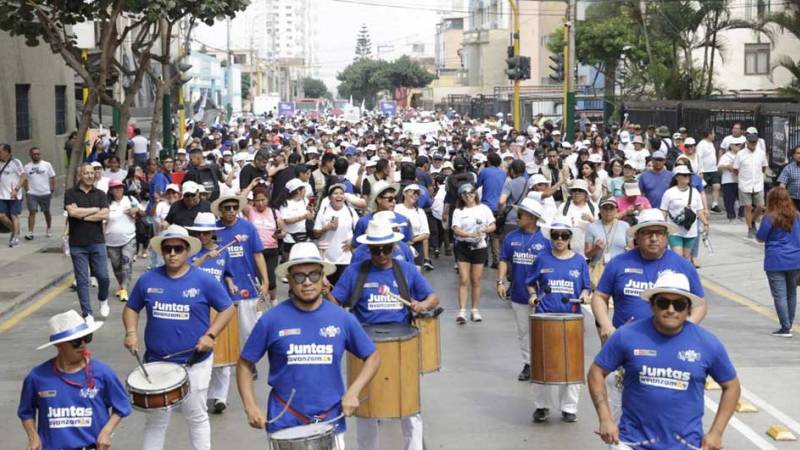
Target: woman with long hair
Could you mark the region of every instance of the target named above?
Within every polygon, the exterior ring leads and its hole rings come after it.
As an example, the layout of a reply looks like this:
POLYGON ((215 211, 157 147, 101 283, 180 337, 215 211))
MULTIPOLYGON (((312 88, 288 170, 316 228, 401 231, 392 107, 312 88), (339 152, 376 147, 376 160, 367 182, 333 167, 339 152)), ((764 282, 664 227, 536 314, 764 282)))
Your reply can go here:
POLYGON ((688 260, 692 260, 692 249, 698 236, 698 222, 702 222, 704 226, 703 233, 708 233, 708 219, 703 206, 700 192, 691 185, 691 170, 683 165, 675 165, 671 186, 663 195, 660 208, 668 220, 677 226, 677 231, 669 236, 669 244, 671 249, 688 260), (694 215, 694 220, 690 219, 694 215))
POLYGON ((137 246, 136 237, 136 221, 142 212, 138 200, 125 194, 125 187, 123 183, 117 180, 111 180, 109 184, 109 213, 108 220, 104 227, 107 252, 118 286, 116 296, 123 302, 128 301, 128 293, 132 276, 132 264, 136 255, 137 246))
POLYGON ((352 257, 352 240, 355 227, 359 217, 353 207, 348 204, 345 198, 346 188, 344 184, 337 183, 327 187, 328 201, 322 201, 314 225, 314 236, 319 239, 319 245, 323 258, 336 266, 336 271, 327 277, 331 285, 335 285, 346 268, 350 265, 352 257))
POLYGON ((455 210, 452 215, 451 224, 455 240, 455 258, 458 264, 459 282, 458 300, 460 309, 456 319, 457 324, 462 325, 466 323, 467 314, 466 309, 468 288, 471 287, 471 309, 470 320, 477 322, 483 321, 479 311, 481 279, 485 263, 488 259, 488 252, 487 235, 495 231, 495 218, 490 208, 481 203, 474 186, 470 183, 464 183, 459 187, 455 210))
POLYGON ((615 158, 610 161, 608 166, 607 191, 608 195, 615 197, 618 197, 623 195, 622 187, 625 181, 624 177, 623 160, 615 158))
POLYGON ((252 206, 246 205, 242 211, 245 217, 254 225, 263 245, 262 251, 267 267, 270 302, 276 301, 276 287, 275 270, 279 262, 280 256, 279 243, 285 234, 285 226, 279 211, 270 206, 268 189, 260 178, 255 178, 240 194, 246 198, 251 191, 253 199, 252 206))
POLYGON ((598 174, 593 163, 590 161, 586 161, 578 163, 578 174, 576 179, 585 180, 588 186, 590 200, 596 204, 603 195, 603 187, 598 174))
POLYGON ((764 266, 781 328, 773 332, 772 336, 788 338, 792 336, 792 326, 794 322, 797 302, 797 285, 800 278, 800 214, 795 207, 787 189, 779 186, 772 189, 768 192, 766 200, 766 212, 756 233, 757 240, 765 243, 764 266))

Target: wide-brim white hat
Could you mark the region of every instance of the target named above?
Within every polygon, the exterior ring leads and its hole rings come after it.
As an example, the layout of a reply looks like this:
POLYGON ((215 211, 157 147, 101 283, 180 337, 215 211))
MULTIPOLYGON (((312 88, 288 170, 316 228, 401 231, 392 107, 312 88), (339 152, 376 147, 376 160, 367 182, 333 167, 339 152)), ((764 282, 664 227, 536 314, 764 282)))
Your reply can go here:
POLYGON ((368 223, 366 233, 356 238, 356 241, 361 244, 372 245, 382 245, 395 243, 401 241, 405 235, 401 233, 393 231, 393 224, 386 220, 373 220, 368 223))
POLYGON ((513 205, 511 206, 519 211, 520 210, 532 215, 538 219, 538 221, 541 221, 544 214, 544 208, 542 204, 538 201, 532 198, 526 197, 518 204, 513 205))
POLYGON ((368 208, 370 211, 374 211, 376 208, 376 203, 377 197, 382 195, 386 191, 391 189, 398 193, 398 186, 392 183, 386 181, 383 180, 376 182, 372 188, 368 208))
POLYGON ((217 231, 225 228, 217 225, 217 220, 213 213, 207 212, 201 212, 196 215, 193 225, 185 227, 188 231, 202 232, 209 231, 217 231))
POLYGON ((642 210, 637 217, 638 221, 636 225, 631 226, 626 233, 629 238, 633 238, 640 229, 649 227, 658 226, 666 228, 668 234, 674 234, 677 230, 677 226, 674 224, 666 220, 661 210, 652 208, 642 210))
POLYGON ((580 190, 584 191, 589 196, 588 182, 582 179, 574 179, 568 186, 569 191, 576 190, 580 190))
POLYGON ((244 197, 235 195, 226 195, 220 197, 212 203, 210 209, 213 214, 217 216, 221 216, 223 211, 220 211, 220 206, 225 202, 234 201, 238 201, 238 208, 240 211, 247 205, 247 201, 244 197))
POLYGON ((93 333, 104 325, 102 321, 87 322, 80 314, 73 310, 72 310, 52 316, 48 321, 50 329, 49 342, 48 342, 36 348, 40 350, 52 345, 70 341, 93 333))
POLYGON ((649 301, 654 296, 663 293, 669 293, 679 295, 687 298, 695 305, 704 302, 704 299, 692 293, 690 289, 690 283, 686 275, 669 270, 660 273, 653 287, 642 292, 641 298, 649 301))
POLYGON ((308 242, 294 244, 291 249, 288 260, 276 267, 275 272, 276 276, 282 278, 288 276, 289 270, 293 265, 308 264, 318 264, 322 266, 325 275, 330 275, 336 271, 336 266, 329 262, 323 260, 317 247, 314 243, 308 242))
POLYGON ((164 240, 173 239, 181 239, 189 245, 189 257, 195 254, 201 249, 201 242, 197 238, 190 236, 186 228, 174 224, 169 226, 166 230, 162 231, 158 236, 154 237, 150 240, 150 245, 151 249, 161 254, 161 245, 164 240))

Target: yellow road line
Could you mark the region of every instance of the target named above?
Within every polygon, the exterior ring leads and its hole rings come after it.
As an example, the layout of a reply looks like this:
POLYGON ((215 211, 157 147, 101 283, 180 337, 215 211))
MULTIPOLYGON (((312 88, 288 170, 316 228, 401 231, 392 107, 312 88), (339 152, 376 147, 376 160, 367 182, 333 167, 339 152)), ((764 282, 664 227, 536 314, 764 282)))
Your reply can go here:
POLYGON ((46 293, 39 299, 29 305, 20 311, 14 314, 8 319, 2 323, 0 323, 0 335, 11 329, 23 320, 51 301, 67 289, 72 283, 73 279, 72 277, 68 277, 46 293))
POLYGON ((772 308, 769 308, 744 297, 704 277, 701 277, 701 281, 705 289, 709 290, 726 299, 748 308, 772 320, 778 321, 777 316, 772 308))

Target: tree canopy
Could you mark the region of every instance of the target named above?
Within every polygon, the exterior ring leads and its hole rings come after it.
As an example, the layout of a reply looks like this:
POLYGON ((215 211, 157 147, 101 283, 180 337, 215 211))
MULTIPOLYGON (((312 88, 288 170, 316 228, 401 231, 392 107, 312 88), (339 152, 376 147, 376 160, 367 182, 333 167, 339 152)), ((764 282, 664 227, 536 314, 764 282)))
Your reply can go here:
POLYGON ((324 82, 318 79, 312 78, 303 78, 302 83, 305 98, 306 97, 313 98, 327 98, 331 96, 324 82))
POLYGON ((375 104, 379 92, 386 90, 393 90, 401 88, 412 88, 423 87, 433 81, 436 77, 405 55, 392 62, 381 60, 365 59, 354 61, 341 72, 337 74, 337 79, 340 83, 337 89, 339 94, 343 98, 353 97, 354 101, 358 103, 364 100, 367 107, 372 108, 375 104))

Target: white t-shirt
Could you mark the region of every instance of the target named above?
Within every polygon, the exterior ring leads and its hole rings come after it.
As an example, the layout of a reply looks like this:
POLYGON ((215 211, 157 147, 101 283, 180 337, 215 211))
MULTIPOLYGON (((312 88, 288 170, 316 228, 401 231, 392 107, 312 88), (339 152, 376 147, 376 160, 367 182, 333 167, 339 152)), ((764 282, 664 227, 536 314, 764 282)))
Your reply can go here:
MULTIPOLYGON (((307 204, 305 198, 298 200, 289 199, 286 205, 280 208, 280 215, 284 220, 304 215, 308 211, 306 206, 307 204)), ((286 229, 287 227, 287 234, 284 240, 289 243, 293 243, 295 242, 293 238, 289 233, 302 233, 306 232, 305 219, 290 223, 287 222, 286 229)))
MULTIPOLYGON (((4 162, 0 161, 0 170, 3 166, 7 166, 0 176, 0 199, 5 200, 10 200, 12 189, 18 186, 21 176, 25 173, 25 169, 19 159, 12 158, 9 162, 4 162)), ((22 192, 21 190, 17 192, 16 200, 22 200, 22 192)))
POLYGON ((115 179, 121 182, 123 182, 127 176, 127 172, 121 169, 120 169, 116 172, 112 172, 111 170, 107 169, 103 171, 103 176, 110 179, 110 180, 114 180, 115 179))
MULTIPOLYGON (((738 179, 737 175, 731 170, 726 170, 720 169, 721 177, 721 184, 737 183, 738 179)), ((721 166, 732 166, 735 159, 735 154, 727 150, 719 159, 718 167, 721 166)))
POLYGON ((716 149, 713 143, 703 139, 697 143, 696 151, 701 161, 701 168, 702 173, 708 173, 717 171, 717 158, 716 149))
POLYGON ((332 206, 328 205, 321 208, 317 215, 314 226, 314 230, 321 230, 330 223, 335 216, 338 221, 336 230, 330 231, 326 231, 319 239, 320 244, 327 241, 327 250, 324 251, 323 257, 329 262, 334 264, 345 265, 350 263, 352 255, 351 251, 346 252, 342 250, 342 244, 352 240, 354 227, 359 217, 352 207, 344 203, 340 210, 335 210, 332 206))
POLYGON ((133 145, 133 154, 146 154, 148 151, 148 140, 142 135, 132 137, 131 141, 133 145))
POLYGON ((434 197, 431 208, 432 213, 433 217, 441 221, 442 219, 444 207, 444 200, 446 195, 446 191, 443 186, 438 189, 434 197))
POLYGON ((765 153, 757 148, 751 152, 747 147, 738 151, 734 160, 734 168, 738 170, 738 178, 739 190, 746 193, 755 193, 763 191, 764 187, 764 178, 763 169, 768 166, 767 158, 765 153))
MULTIPOLYGON (((30 162, 24 166, 25 173, 27 173, 28 179, 28 194, 32 195, 41 196, 49 195, 52 193, 50 189, 50 178, 55 177, 56 174, 52 166, 49 162, 41 160, 39 163, 30 162)), ((0 167, 3 165, 0 162, 0 167)))
POLYGON ((677 225, 678 230, 674 235, 690 238, 698 236, 698 226, 699 218, 695 220, 691 228, 688 230, 681 225, 676 223, 673 219, 678 217, 682 214, 684 207, 688 207, 697 213, 699 211, 703 209, 701 195, 695 188, 691 188, 691 205, 689 205, 689 200, 690 190, 681 191, 676 185, 666 190, 662 198, 660 209, 669 213, 667 219, 672 223, 677 225))
MULTIPOLYGON (((490 208, 484 204, 479 204, 472 207, 457 208, 453 211, 452 220, 452 228, 457 227, 463 231, 468 232, 478 232, 480 228, 484 227, 496 221, 490 208)), ((468 238, 455 236, 455 240, 473 244, 475 248, 483 248, 487 247, 486 236, 484 233, 481 237, 475 238, 468 238)))
POLYGON ((104 176, 102 176, 95 184, 95 188, 105 193, 109 192, 108 191, 110 179, 104 176))
POLYGON ((572 251, 581 255, 585 254, 585 233, 591 223, 597 219, 597 207, 590 207, 588 202, 582 206, 578 206, 573 203, 570 204, 565 216, 572 227, 572 237, 570 243, 572 251), (584 220, 582 216, 584 213, 592 216, 593 220, 591 221, 584 220))
POLYGON ((409 209, 404 204, 400 203, 395 206, 394 211, 408 218, 410 223, 412 234, 415 236, 421 234, 430 234, 429 226, 427 221, 427 217, 424 210, 420 208, 409 209))
POLYGON ((346 173, 345 178, 351 182, 355 187, 358 181, 361 164, 356 162, 349 165, 346 173))
POLYGON ((638 151, 634 149, 625 152, 625 156, 633 165, 634 169, 638 172, 643 172, 646 168, 646 159, 650 156, 650 152, 644 148, 638 151))
POLYGON ((125 245, 136 237, 136 229, 135 220, 126 213, 128 209, 139 206, 139 203, 133 198, 129 196, 124 196, 119 202, 113 201, 109 202, 109 216, 105 226, 105 231, 106 245, 112 247, 117 247, 125 245))
POLYGON ((155 216, 157 219, 159 224, 165 220, 169 212, 171 205, 166 200, 162 200, 157 203, 155 211, 155 216))

